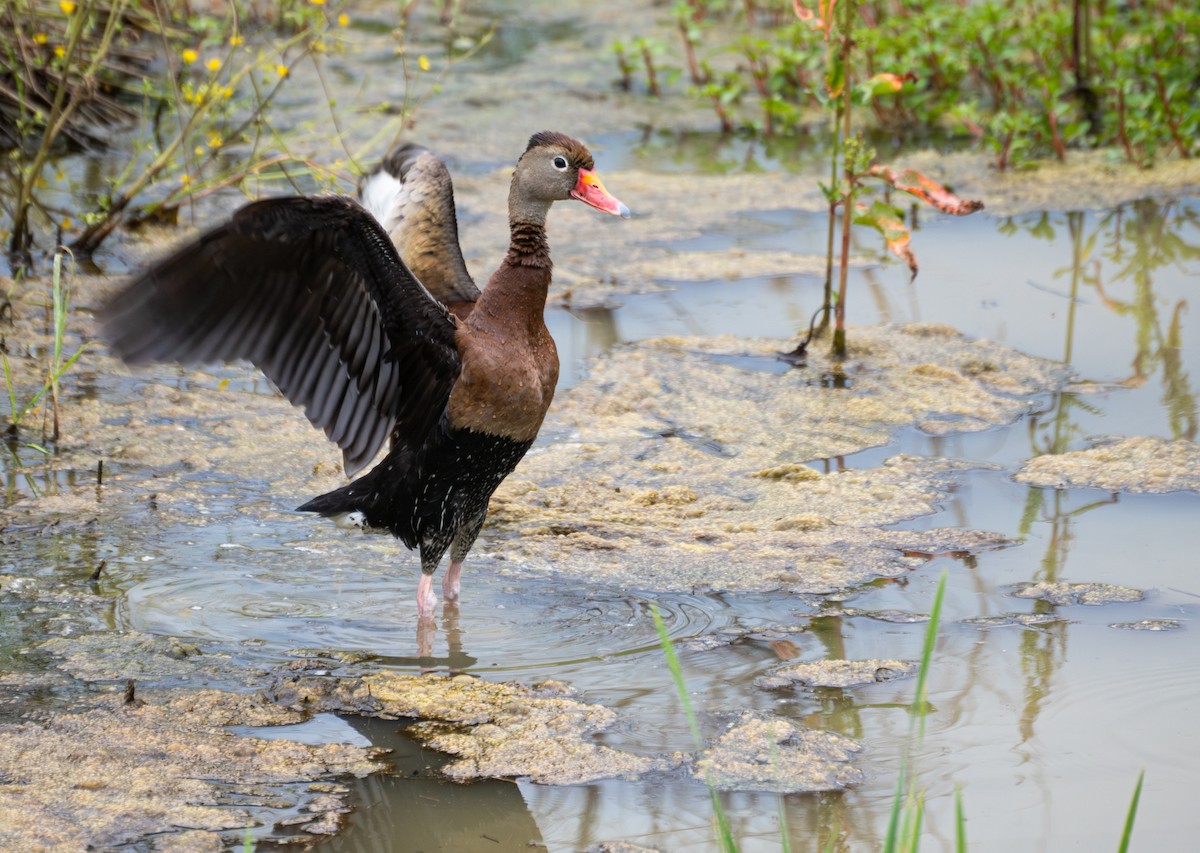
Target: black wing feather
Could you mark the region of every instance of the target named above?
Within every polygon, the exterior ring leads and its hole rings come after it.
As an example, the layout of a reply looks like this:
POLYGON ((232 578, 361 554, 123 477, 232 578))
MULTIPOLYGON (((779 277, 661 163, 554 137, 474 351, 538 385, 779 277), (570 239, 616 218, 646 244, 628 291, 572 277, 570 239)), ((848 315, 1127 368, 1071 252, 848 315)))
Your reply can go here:
POLYGON ((141 274, 100 313, 105 332, 116 353, 128 362, 172 361, 191 363, 247 359, 257 365, 292 403, 303 407, 309 420, 342 448, 347 473, 352 475, 370 462, 390 433, 393 441, 419 448, 441 417, 460 368, 452 317, 406 268, 382 227, 359 205, 348 197, 286 197, 253 203, 141 274))

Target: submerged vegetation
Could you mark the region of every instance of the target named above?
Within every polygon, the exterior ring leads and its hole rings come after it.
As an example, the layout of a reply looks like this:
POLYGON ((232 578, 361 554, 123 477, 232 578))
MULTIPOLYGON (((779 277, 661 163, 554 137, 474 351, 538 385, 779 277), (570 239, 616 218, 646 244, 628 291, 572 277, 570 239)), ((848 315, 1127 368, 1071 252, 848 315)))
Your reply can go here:
MULTIPOLYGON (((940 128, 975 139, 993 152, 997 168, 1018 166, 1040 157, 1065 158, 1071 148, 1111 147, 1130 162, 1145 165, 1165 156, 1192 156, 1200 129, 1200 6, 1167 0, 1057 0, 949 2, 942 0, 863 0, 854 4, 857 73, 861 80, 885 72, 903 83, 887 97, 872 98, 869 109, 879 126, 893 133, 921 137, 940 128)), ((679 39, 657 40, 643 36, 613 44, 622 86, 660 97, 674 81, 693 98, 710 103, 722 128, 771 135, 807 132, 828 100, 830 72, 822 58, 828 31, 821 22, 841 13, 846 5, 830 0, 746 0, 677 0, 668 22, 679 39)))

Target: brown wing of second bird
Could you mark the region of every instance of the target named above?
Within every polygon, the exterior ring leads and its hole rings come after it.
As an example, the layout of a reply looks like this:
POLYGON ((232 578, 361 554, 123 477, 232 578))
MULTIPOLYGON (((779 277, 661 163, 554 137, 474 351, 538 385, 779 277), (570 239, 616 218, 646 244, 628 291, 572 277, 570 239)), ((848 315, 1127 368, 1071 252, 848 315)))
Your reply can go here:
POLYGON ((469 313, 480 293, 466 267, 460 247, 452 180, 444 163, 437 155, 419 145, 408 143, 391 151, 376 170, 364 178, 359 187, 359 196, 363 204, 381 223, 408 267, 429 292, 462 320, 469 313))

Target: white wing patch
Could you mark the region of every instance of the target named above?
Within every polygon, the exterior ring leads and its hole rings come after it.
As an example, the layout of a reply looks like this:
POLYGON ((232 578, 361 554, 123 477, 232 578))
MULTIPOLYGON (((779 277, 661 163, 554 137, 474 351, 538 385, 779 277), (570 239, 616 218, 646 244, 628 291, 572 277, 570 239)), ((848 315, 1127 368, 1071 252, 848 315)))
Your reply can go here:
POLYGON ((360 188, 361 200, 363 205, 389 233, 402 218, 402 205, 407 199, 407 193, 402 182, 382 168, 365 179, 360 188))

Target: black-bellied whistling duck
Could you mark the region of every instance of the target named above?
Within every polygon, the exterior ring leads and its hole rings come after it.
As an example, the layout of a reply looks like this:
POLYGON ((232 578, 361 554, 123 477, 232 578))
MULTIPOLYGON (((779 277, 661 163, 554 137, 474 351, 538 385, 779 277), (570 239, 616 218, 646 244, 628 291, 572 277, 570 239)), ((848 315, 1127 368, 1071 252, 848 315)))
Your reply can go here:
MULTIPOLYGON (((404 262, 384 227, 396 234, 397 221, 382 224, 358 202, 342 196, 292 197, 255 202, 141 274, 103 310, 101 320, 115 352, 128 362, 251 360, 342 449, 346 473, 351 477, 371 462, 387 437, 390 451, 369 473, 298 508, 333 518, 357 514, 371 527, 387 528, 410 548, 419 548, 422 570, 417 596, 419 619, 430 620, 436 601, 431 579, 447 549, 451 560, 442 584, 446 600, 458 600, 462 565, 482 526, 490 497, 531 446, 551 402, 559 369, 557 350, 542 318, 552 271, 544 221, 553 201, 575 198, 606 213, 628 217, 628 208, 607 193, 595 174, 592 155, 582 143, 558 132, 535 133, 514 170, 509 196, 510 248, 482 293, 474 289, 460 255, 447 174, 445 196, 419 204, 395 192, 396 214, 442 224, 397 236, 404 262), (430 279, 447 301, 476 301, 457 318, 414 277, 405 261, 430 279)), ((403 148, 390 160, 399 175, 410 174, 409 194, 420 185, 412 169, 445 170, 435 156, 403 148)))

